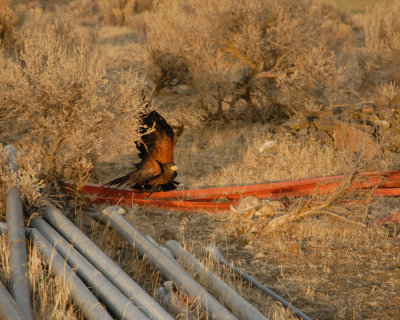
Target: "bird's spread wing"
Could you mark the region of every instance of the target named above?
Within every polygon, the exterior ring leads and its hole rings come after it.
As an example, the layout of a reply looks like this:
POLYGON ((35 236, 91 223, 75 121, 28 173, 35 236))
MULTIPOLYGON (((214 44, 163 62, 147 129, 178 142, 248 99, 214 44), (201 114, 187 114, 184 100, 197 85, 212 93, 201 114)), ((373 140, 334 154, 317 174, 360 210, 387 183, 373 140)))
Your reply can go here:
POLYGON ((124 176, 111 181, 105 184, 104 186, 109 186, 113 185, 119 187, 132 187, 137 184, 141 185, 146 183, 147 181, 156 177, 162 174, 162 169, 160 165, 156 161, 152 160, 147 160, 149 161, 139 163, 136 167, 136 169, 124 176))
POLYGON ((150 158, 157 160, 162 163, 174 162, 174 153, 173 149, 174 145, 174 133, 172 128, 160 114, 155 111, 152 111, 143 116, 141 120, 142 124, 140 131, 142 135, 142 139, 136 143, 139 155, 143 162, 150 158))
POLYGON ((105 186, 109 186, 114 185, 120 187, 132 187, 136 185, 142 186, 147 184, 148 181, 157 177, 163 173, 161 164, 174 162, 174 133, 171 127, 162 116, 155 111, 152 111, 141 117, 141 123, 140 132, 142 135, 141 141, 136 142, 137 147, 141 161, 136 165, 134 170, 128 174, 107 183, 105 186))

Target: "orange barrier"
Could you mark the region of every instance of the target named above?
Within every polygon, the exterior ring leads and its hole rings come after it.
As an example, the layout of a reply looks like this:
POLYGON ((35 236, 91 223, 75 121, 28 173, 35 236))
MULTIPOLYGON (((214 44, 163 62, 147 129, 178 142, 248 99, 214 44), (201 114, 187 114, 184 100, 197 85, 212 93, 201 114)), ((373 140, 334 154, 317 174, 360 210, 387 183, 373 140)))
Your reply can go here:
MULTIPOLYGON (((315 194, 329 194, 338 188, 345 176, 343 175, 325 177, 251 185, 185 190, 162 192, 157 192, 150 195, 131 188, 118 188, 104 187, 98 184, 88 183, 81 188, 80 193, 85 194, 87 199, 93 203, 109 202, 117 204, 149 206, 186 212, 206 212, 213 213, 230 211, 230 206, 238 204, 241 198, 253 196, 263 199, 271 199, 275 200, 286 198, 309 196, 315 194)), ((374 196, 400 196, 400 171, 389 171, 387 172, 364 172, 354 175, 349 191, 366 190, 374 188, 374 196)), ((75 185, 73 181, 68 181, 65 186, 71 193, 74 189, 75 185)))

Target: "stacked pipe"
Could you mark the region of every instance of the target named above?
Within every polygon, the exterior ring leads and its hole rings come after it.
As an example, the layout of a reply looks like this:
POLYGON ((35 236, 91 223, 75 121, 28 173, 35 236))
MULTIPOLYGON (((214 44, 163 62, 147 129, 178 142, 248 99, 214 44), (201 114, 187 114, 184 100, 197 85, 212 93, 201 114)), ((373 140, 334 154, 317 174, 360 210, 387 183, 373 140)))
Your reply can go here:
MULTIPOLYGON (((225 305, 237 316, 241 319, 246 320, 267 319, 259 311, 252 306, 218 277, 207 269, 207 268, 174 240, 167 241, 166 247, 159 246, 150 236, 144 236, 137 230, 120 214, 123 210, 118 207, 112 206, 105 209, 104 213, 96 212, 90 212, 89 215, 94 219, 101 222, 107 222, 126 240, 130 243, 143 255, 167 278, 172 279, 176 286, 186 292, 189 296, 194 297, 199 300, 205 310, 211 311, 210 314, 212 319, 220 319, 221 314, 213 314, 212 309, 206 305, 207 301, 202 301, 201 295, 191 291, 191 283, 186 283, 186 273, 175 261, 171 256, 175 257, 184 268, 194 277, 199 277, 212 293, 213 291, 225 305)), ((216 247, 211 247, 207 249, 219 262, 224 264, 231 268, 241 276, 281 303, 286 307, 293 311, 296 315, 305 320, 311 320, 307 315, 274 292, 229 263, 222 258, 222 256, 216 247)), ((161 300, 171 308, 171 285, 158 288, 157 294, 161 300)))
POLYGON ((0 319, 7 320, 23 320, 26 318, 25 317, 13 298, 4 286, 0 281, 0 319))
POLYGON ((110 210, 104 215, 98 212, 91 212, 90 216, 97 220, 103 219, 107 222, 142 255, 146 256, 147 260, 166 278, 173 281, 175 285, 189 296, 195 298, 199 303, 203 310, 208 313, 211 319, 219 320, 238 319, 223 306, 210 294, 193 279, 175 260, 164 253, 151 241, 142 234, 127 221, 124 217, 114 210, 110 210))
MULTIPOLYGON (((172 320, 173 318, 160 306, 121 269, 85 236, 57 210, 48 206, 45 210, 50 221, 57 225, 56 220, 52 219, 52 212, 66 221, 76 229, 72 230, 77 234, 81 245, 81 254, 73 246, 40 217, 31 218, 31 228, 24 228, 22 203, 17 187, 12 187, 7 192, 7 224, 0 222, 0 233, 6 231, 11 245, 10 251, 18 253, 11 260, 12 272, 19 272, 11 275, 11 283, 16 285, 12 292, 15 296, 15 300, 0 283, 0 319, 33 319, 33 313, 30 304, 30 292, 27 271, 23 271, 27 264, 27 259, 25 243, 25 232, 34 241, 50 267, 50 272, 64 280, 64 284, 70 290, 72 298, 80 308, 87 319, 91 320, 104 319, 113 319, 88 288, 89 285, 101 299, 110 311, 119 319, 137 319, 172 320), (108 278, 92 265, 82 253, 87 253, 87 248, 93 249, 89 255, 91 260, 105 272, 108 278), (25 282, 21 280, 21 274, 25 276, 28 285, 23 291, 20 286, 25 282), (31 310, 30 316, 28 306, 31 310)), ((12 177, 16 176, 16 149, 11 146, 4 148, 4 158, 9 161, 12 177)), ((74 234, 68 241, 75 242, 74 234)))
MULTIPOLYGON (((24 315, 14 299, 0 280, 0 319, 9 320, 22 320, 26 319, 24 315)), ((0 222, 0 235, 7 230, 7 224, 3 222, 0 222)))
MULTIPOLYGON (((265 319, 263 315, 233 290, 224 282, 218 277, 211 272, 199 261, 174 240, 167 241, 166 246, 178 260, 192 275, 203 279, 209 289, 217 294, 226 304, 229 308, 242 319, 246 320, 265 319)), ((306 314, 281 297, 273 291, 260 283, 227 261, 223 259, 221 254, 216 246, 211 245, 205 250, 209 253, 219 262, 227 266, 242 277, 247 280, 267 294, 269 295, 286 307, 293 311, 296 315, 305 320, 312 320, 306 314)))
MULTIPOLYGON (((132 311, 132 315, 137 314, 137 319, 143 319, 133 308, 138 308, 146 317, 156 320, 172 320, 173 318, 153 299, 116 264, 57 209, 49 206, 44 209, 44 218, 59 234, 49 228, 43 219, 33 219, 33 225, 43 230, 47 229, 46 233, 65 258, 71 262, 71 264, 78 268, 77 272, 89 281, 96 281, 90 278, 98 277, 97 281, 102 282, 106 287, 103 298, 107 299, 109 306, 114 309, 119 309, 117 304, 124 305, 132 311), (132 304, 126 304, 127 300, 118 293, 118 300, 114 297, 107 297, 116 293, 115 288, 124 294, 132 304), (72 256, 68 251, 67 244, 64 238, 77 249, 72 256), (100 273, 105 276, 98 276, 95 272, 100 273), (88 270, 79 270, 82 268, 88 270), (64 244, 59 243, 64 241, 64 244)), ((124 316, 129 320, 128 312, 124 312, 124 316)), ((98 284, 97 287, 101 291, 102 284, 98 284)), ((91 286, 95 283, 88 282, 91 286)), ((99 294, 101 292, 95 291, 99 294)))
MULTIPOLYGON (((230 313, 223 316, 217 313, 213 313, 213 306, 207 305, 207 297, 203 302, 200 292, 196 292, 191 290, 192 283, 187 280, 185 271, 178 265, 172 261, 170 257, 161 250, 162 248, 135 229, 125 218, 118 213, 118 207, 108 207, 104 214, 97 212, 90 212, 89 215, 98 221, 104 220, 111 224, 122 237, 129 242, 142 254, 168 279, 172 279, 176 286, 180 288, 190 296, 195 297, 202 305, 203 309, 208 310, 212 319, 219 319, 225 316, 233 317, 230 313), (113 210, 108 208, 115 208, 113 210)), ((202 264, 175 241, 171 240, 166 243, 166 246, 185 268, 193 277, 198 276, 205 279, 205 285, 220 298, 220 299, 233 313, 241 319, 247 320, 258 319, 267 319, 263 315, 219 278, 212 273, 202 264)), ((304 319, 309 319, 306 315, 289 304, 287 306, 304 319)), ((168 293, 168 289, 160 288, 159 289, 163 297, 168 293)), ((274 297, 278 297, 275 293, 274 297)))
POLYGON ((216 246, 210 245, 207 250, 217 261, 226 266, 232 269, 232 270, 243 278, 250 282, 255 286, 262 290, 265 293, 269 295, 286 307, 293 311, 298 316, 305 320, 312 320, 303 312, 284 299, 276 293, 270 289, 266 287, 256 280, 233 265, 229 262, 224 259, 216 246))
POLYGON ((156 296, 159 302, 178 319, 195 320, 199 319, 196 313, 188 309, 187 305, 178 298, 173 291, 173 281, 165 281, 162 286, 157 287, 156 296))
MULTIPOLYGON (((31 228, 26 228, 25 231, 28 236, 35 242, 37 247, 47 262, 50 267, 50 272, 54 275, 59 277, 64 280, 64 284, 69 290, 72 298, 82 311, 86 319, 91 320, 95 320, 99 319, 103 320, 111 320, 113 319, 101 305, 97 299, 69 266, 64 259, 38 230, 31 228)), ((13 320, 25 319, 22 313, 12 297, 7 297, 5 292, 0 292, 0 319, 13 320), (21 317, 18 317, 18 312, 21 312, 21 317)), ((0 222, 0 234, 7 231, 7 224, 0 222)))
MULTIPOLYGON (((61 236, 48 224, 41 217, 34 217, 31 221, 31 225, 35 228, 27 228, 26 231, 29 237, 37 243, 37 246, 51 267, 50 271, 55 275, 59 276, 63 279, 65 284, 70 290, 72 299, 75 301, 87 319, 92 320, 102 319, 109 320, 113 319, 102 306, 87 287, 84 282, 91 287, 111 311, 117 319, 150 319, 142 312, 107 279, 95 268, 61 236), (76 270, 77 275, 73 272, 71 268, 76 270)), ((173 319, 166 311, 159 307, 162 311, 161 317, 159 311, 153 318, 153 310, 146 310, 151 319, 164 319, 168 320, 173 319)), ((0 222, 0 230, 7 230, 7 226, 0 222)), ((153 307, 158 304, 149 297, 148 297, 153 307)), ((113 268, 113 264, 106 264, 105 268, 109 267, 113 268)), ((20 319, 17 317, 5 318, 8 319, 20 319)), ((2 310, 0 305, 0 316, 2 310)))
POLYGON ((193 276, 197 276, 201 279, 203 279, 205 284, 211 291, 216 293, 219 297, 231 311, 241 319, 246 320, 267 320, 262 314, 217 276, 211 272, 201 263, 174 240, 171 240, 166 243, 166 247, 171 250, 173 254, 183 266, 193 276))
POLYGON ((71 296, 85 316, 86 319, 91 320, 95 320, 100 319, 109 320, 113 319, 83 282, 65 261, 65 259, 57 252, 49 241, 36 229, 32 228, 27 231, 30 238, 36 242, 37 246, 41 253, 45 258, 49 266, 51 266, 50 270, 52 274, 59 277, 64 280, 64 285, 69 289, 71 296))
MULTIPOLYGON (((89 320, 96 320, 100 319, 109 320, 113 319, 101 305, 97 299, 79 278, 65 262, 63 258, 58 254, 47 240, 38 230, 30 228, 23 228, 23 232, 27 234, 32 240, 36 242, 37 247, 46 260, 50 267, 50 271, 53 275, 58 276, 65 281, 63 282, 69 290, 73 299, 80 308, 85 316, 89 320)), ((17 304, 13 297, 8 292, 1 282, 0 285, 0 319, 9 320, 23 320, 28 319, 17 304)), ((7 231, 8 227, 6 223, 0 222, 0 234, 7 231)))
MULTIPOLYGON (((198 278, 201 283, 211 292, 218 296, 220 301, 232 312, 241 319, 246 320, 266 320, 266 318, 256 309, 221 279, 212 272, 198 260, 187 251, 175 240, 170 240, 166 242, 165 247, 158 245, 148 234, 147 237, 169 256, 175 258, 193 278, 198 278)), ((159 288, 160 293, 163 298, 171 299, 171 287, 166 281, 163 287, 159 288)))
POLYGON ((17 166, 16 161, 17 151, 12 145, 8 145, 3 150, 3 159, 10 167, 10 173, 14 186, 10 188, 6 191, 6 217, 8 233, 8 244, 10 252, 11 277, 10 282, 10 287, 11 293, 26 319, 33 320, 33 311, 31 303, 31 296, 30 285, 28 277, 28 268, 25 235, 23 209, 22 202, 20 198, 20 193, 17 187, 18 182, 17 175, 17 166))
POLYGON ((58 252, 76 272, 83 281, 94 290, 97 295, 108 307, 111 312, 119 319, 133 320, 135 319, 142 320, 149 319, 125 296, 101 273, 78 252, 62 237, 53 229, 40 217, 36 217, 31 220, 31 225, 42 233, 58 252))
MULTIPOLYGON (((31 304, 31 296, 28 276, 25 231, 22 202, 19 191, 17 187, 17 168, 16 161, 17 151, 13 146, 9 145, 4 148, 3 153, 3 159, 7 161, 10 166, 10 173, 15 186, 7 190, 6 195, 6 216, 7 224, 0 223, 0 228, 1 232, 7 231, 10 250, 11 280, 11 292, 13 296, 12 298, 2 284, 0 290, 0 319, 33 319, 33 312, 31 304)), ((94 296, 69 267, 65 265, 64 261, 41 234, 36 230, 32 229, 28 229, 27 233, 37 244, 37 246, 51 267, 51 272, 65 280, 65 284, 70 290, 72 296, 89 320, 102 319, 112 319, 94 296)))

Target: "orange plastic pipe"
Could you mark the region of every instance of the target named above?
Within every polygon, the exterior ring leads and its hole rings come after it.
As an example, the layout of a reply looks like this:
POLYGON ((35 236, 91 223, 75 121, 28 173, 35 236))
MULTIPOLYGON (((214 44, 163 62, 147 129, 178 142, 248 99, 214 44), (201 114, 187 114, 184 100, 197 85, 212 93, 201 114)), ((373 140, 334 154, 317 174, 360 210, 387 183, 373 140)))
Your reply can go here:
POLYGON ((146 207, 154 207, 162 209, 178 211, 183 212, 205 212, 210 213, 229 212, 231 204, 235 205, 239 203, 237 201, 229 202, 206 202, 171 200, 161 200, 141 199, 137 199, 126 197, 121 197, 117 198, 111 197, 99 197, 93 200, 87 199, 93 203, 99 203, 110 202, 116 204, 122 204, 131 206, 136 205, 146 207))
POLYGON ((390 216, 379 219, 374 222, 379 225, 391 223, 397 224, 395 223, 400 223, 400 213, 398 213, 390 216))
MULTIPOLYGON (((230 199, 238 199, 252 195, 262 198, 268 198, 279 199, 285 196, 290 197, 297 197, 311 195, 315 192, 318 184, 318 193, 321 194, 331 193, 338 187, 345 176, 343 175, 334 176, 288 181, 276 182, 263 184, 200 189, 184 190, 161 192, 157 192, 150 195, 136 191, 130 188, 123 189, 105 188, 98 184, 88 183, 82 188, 81 192, 88 194, 101 194, 115 197, 130 195, 135 199, 151 199, 156 200, 177 199, 184 200, 188 199, 195 200, 204 200, 217 199, 223 197, 230 199)), ((348 190, 366 189, 374 187, 378 184, 379 188, 400 187, 400 171, 394 171, 390 172, 366 172, 355 175, 353 179, 354 182, 348 190)), ((73 188, 74 183, 70 181, 66 182, 67 188, 73 188)))
MULTIPOLYGON (((318 193, 329 193, 334 191, 340 184, 345 175, 334 176, 272 183, 253 185, 214 188, 185 190, 162 192, 157 192, 150 195, 131 188, 119 189, 104 187, 98 184, 88 183, 81 189, 81 193, 92 194, 98 194, 111 197, 130 195, 137 199, 152 199, 156 200, 169 199, 181 199, 202 200, 215 199, 225 197, 232 199, 237 199, 252 195, 263 197, 268 197, 279 198, 283 196, 303 196, 313 194, 318 184, 318 193)), ((378 183, 380 188, 400 187, 400 171, 394 171, 392 172, 367 172, 356 175, 353 180, 354 182, 349 190, 364 189, 375 187, 378 183)), ((72 189, 74 188, 74 183, 68 180, 66 187, 72 189)))
MULTIPOLYGON (((314 194, 317 189, 319 194, 327 194, 332 192, 339 187, 344 175, 333 176, 271 183, 254 185, 214 188, 158 192, 150 195, 131 188, 119 189, 104 187, 98 184, 88 183, 80 189, 80 193, 91 195, 96 195, 96 198, 92 197, 86 197, 86 199, 94 203, 108 202, 128 205, 151 206, 169 210, 174 210, 186 212, 205 212, 214 213, 231 210, 229 206, 238 204, 241 198, 252 196, 277 200, 286 197, 300 197, 314 194), (226 198, 226 202, 215 202, 211 201, 220 198, 226 198)), ((354 176, 352 185, 348 190, 366 190, 378 186, 374 193, 375 196, 400 196, 400 171, 394 171, 390 172, 366 172, 360 173, 354 176)), ((74 182, 68 181, 65 186, 71 193, 74 189, 74 182)))

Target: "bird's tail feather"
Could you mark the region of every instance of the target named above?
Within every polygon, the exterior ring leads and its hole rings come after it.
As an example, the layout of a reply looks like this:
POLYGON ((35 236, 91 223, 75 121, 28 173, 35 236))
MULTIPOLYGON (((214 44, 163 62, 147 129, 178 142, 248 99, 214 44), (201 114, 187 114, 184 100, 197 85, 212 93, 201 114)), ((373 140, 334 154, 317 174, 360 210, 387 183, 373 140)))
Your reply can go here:
POLYGON ((109 186, 114 186, 118 187, 125 186, 125 183, 131 178, 131 174, 129 174, 124 176, 123 176, 113 180, 103 185, 104 186, 108 187, 109 186))
POLYGON ((102 195, 105 196, 109 196, 118 191, 117 189, 121 187, 131 187, 131 186, 136 184, 138 182, 134 180, 136 179, 132 179, 132 173, 130 173, 126 175, 118 178, 106 183, 107 184, 102 185, 102 187, 110 187, 112 186, 114 190, 108 190, 108 192, 102 195))

